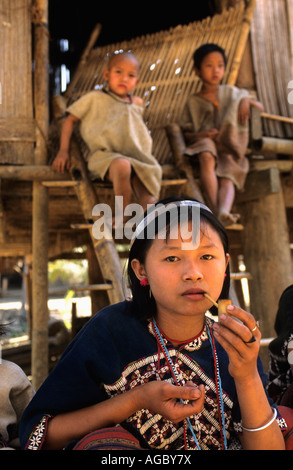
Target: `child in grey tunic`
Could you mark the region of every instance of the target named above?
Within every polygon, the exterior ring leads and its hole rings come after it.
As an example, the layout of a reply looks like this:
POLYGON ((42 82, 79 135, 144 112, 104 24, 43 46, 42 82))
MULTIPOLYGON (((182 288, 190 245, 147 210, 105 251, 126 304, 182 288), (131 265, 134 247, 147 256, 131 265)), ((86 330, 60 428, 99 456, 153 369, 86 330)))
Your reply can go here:
POLYGON ((103 75, 108 84, 108 90, 93 91, 85 95, 68 107, 67 111, 69 114, 64 123, 61 135, 59 151, 52 165, 55 170, 62 172, 69 167, 69 143, 75 123, 80 122, 80 132, 90 151, 87 164, 92 178, 101 178, 113 182, 115 196, 123 196, 123 204, 124 208, 130 203, 133 190, 144 210, 158 199, 161 185, 161 167, 152 154, 152 140, 148 130, 143 120, 143 108, 141 99, 130 94, 138 82, 139 65, 137 59, 130 53, 113 54, 103 75))

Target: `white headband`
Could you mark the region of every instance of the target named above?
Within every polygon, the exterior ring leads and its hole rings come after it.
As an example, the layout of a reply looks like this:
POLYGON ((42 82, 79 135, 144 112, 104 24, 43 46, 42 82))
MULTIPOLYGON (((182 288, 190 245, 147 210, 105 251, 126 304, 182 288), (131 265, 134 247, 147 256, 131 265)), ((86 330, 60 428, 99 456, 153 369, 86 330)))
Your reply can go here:
POLYGON ((182 201, 177 201, 171 202, 164 204, 152 205, 149 211, 146 215, 140 222, 137 226, 135 231, 133 234, 130 245, 131 247, 134 242, 144 231, 147 226, 159 216, 176 207, 194 207, 205 210, 211 213, 213 212, 205 205, 199 202, 190 200, 184 200, 182 201))

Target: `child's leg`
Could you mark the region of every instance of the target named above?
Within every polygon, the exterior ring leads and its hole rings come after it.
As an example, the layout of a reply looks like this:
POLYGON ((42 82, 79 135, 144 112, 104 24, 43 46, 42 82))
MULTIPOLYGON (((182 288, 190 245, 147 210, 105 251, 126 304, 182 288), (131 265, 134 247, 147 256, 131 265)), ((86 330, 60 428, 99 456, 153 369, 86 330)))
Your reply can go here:
POLYGON ((239 215, 235 214, 231 214, 231 211, 233 204, 235 196, 235 189, 234 184, 232 180, 227 178, 219 178, 219 193, 218 197, 219 203, 218 215, 219 219, 225 226, 237 223, 238 219, 239 219, 239 215))
POLYGON ((123 196, 123 215, 125 207, 131 203, 132 188, 131 185, 131 176, 132 168, 130 162, 125 158, 118 158, 113 160, 109 168, 107 175, 107 179, 113 183, 114 192, 115 196, 123 196))
POLYGON ((134 191, 138 199, 138 200, 142 207, 144 211, 147 209, 147 205, 150 204, 154 204, 158 201, 157 200, 146 188, 139 178, 138 178, 136 174, 134 174, 132 179, 132 183, 134 191))
POLYGON ((204 193, 206 198, 207 204, 214 213, 217 214, 218 200, 218 180, 215 171, 216 161, 214 156, 209 152, 203 152, 199 154, 200 170, 200 178, 204 193))

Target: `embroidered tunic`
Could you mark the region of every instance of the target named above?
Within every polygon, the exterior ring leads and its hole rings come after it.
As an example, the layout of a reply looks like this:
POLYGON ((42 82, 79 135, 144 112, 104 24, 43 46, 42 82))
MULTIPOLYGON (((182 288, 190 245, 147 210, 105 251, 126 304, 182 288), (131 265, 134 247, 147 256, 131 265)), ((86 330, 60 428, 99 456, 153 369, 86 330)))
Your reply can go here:
MULTIPOLYGON (((90 320, 70 344, 63 356, 39 390, 24 414, 21 423, 21 438, 22 446, 32 450, 41 448, 46 434, 47 422, 51 417, 64 412, 79 409, 113 397, 152 380, 163 380, 174 383, 170 370, 163 355, 160 351, 150 322, 141 322, 131 312, 131 302, 126 301, 105 308, 90 320)), ((166 346, 183 383, 190 380, 197 384, 204 384, 206 396, 204 409, 200 414, 191 416, 190 420, 202 449, 221 449, 221 441, 213 355, 206 329, 204 329, 201 335, 189 344, 176 348, 166 340, 166 346)), ((145 448, 168 450, 184 449, 183 422, 175 424, 149 409, 141 409, 128 418, 122 425, 137 437, 145 448)), ((240 430, 240 416, 234 381, 228 372, 228 356, 220 345, 216 343, 222 386, 226 434, 229 445, 236 430, 240 430)), ((195 444, 191 434, 188 430, 187 438, 190 449, 195 449, 195 444)), ((259 362, 259 371, 263 378, 262 366, 259 362)))
POLYGON ((238 110, 241 99, 251 97, 246 90, 228 85, 220 85, 218 93, 218 102, 215 104, 205 98, 195 94, 191 95, 188 99, 183 111, 180 121, 180 125, 184 131, 195 132, 203 131, 213 129, 218 129, 219 133, 215 140, 207 137, 200 138, 194 143, 188 146, 184 153, 189 156, 195 156, 202 152, 207 151, 213 154, 217 160, 216 174, 220 177, 225 177, 231 179, 238 189, 242 189, 244 185, 247 173, 249 169, 249 164, 245 154, 248 142, 248 130, 247 126, 242 126, 238 124, 238 110))
POLYGON ((160 191, 162 170, 160 165, 152 154, 152 140, 148 130, 143 120, 143 106, 133 103, 127 103, 109 92, 101 91, 92 91, 83 96, 67 108, 67 112, 72 114, 81 120, 80 125, 80 133, 89 148, 88 167, 90 173, 93 178, 104 178, 112 161, 120 157, 127 158, 130 162, 136 174, 151 194, 158 198, 160 191))
POLYGON ((286 406, 292 407, 293 400, 292 396, 293 386, 293 374, 289 358, 288 357, 288 348, 293 342, 293 285, 290 285, 285 289, 280 298, 275 321, 275 328, 277 336, 269 345, 269 367, 267 388, 268 394, 277 404, 285 405, 284 398, 286 398, 286 402, 290 398, 286 406), (291 386, 291 394, 289 392, 291 386))

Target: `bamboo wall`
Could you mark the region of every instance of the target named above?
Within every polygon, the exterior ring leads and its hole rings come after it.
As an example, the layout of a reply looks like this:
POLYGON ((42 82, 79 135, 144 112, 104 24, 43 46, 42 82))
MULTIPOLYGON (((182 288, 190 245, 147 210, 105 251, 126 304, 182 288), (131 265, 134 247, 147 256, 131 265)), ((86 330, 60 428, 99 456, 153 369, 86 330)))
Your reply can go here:
POLYGON ((31 0, 1 0, 0 15, 0 54, 1 60, 0 73, 1 93, 0 116, 0 163, 21 164, 31 164, 34 160, 34 131, 32 85, 31 18, 31 0))
MULTIPOLYGON (((266 112, 277 115, 285 116, 293 118, 293 106, 289 104, 288 99, 289 92, 288 85, 289 81, 293 80, 293 0, 257 0, 251 27, 252 53, 257 87, 259 97, 263 104, 266 112)), ((293 125, 271 120, 265 119, 263 123, 264 129, 264 135, 269 136, 283 138, 293 138, 293 125)))

